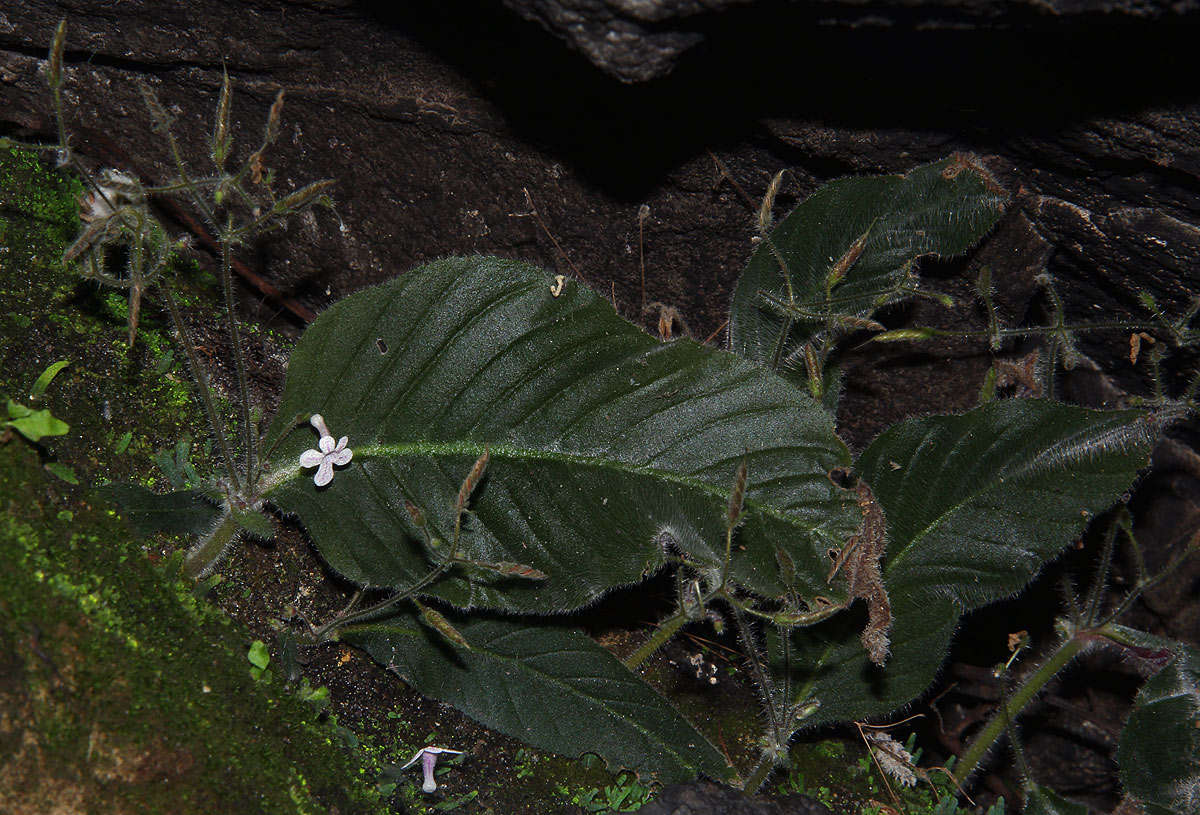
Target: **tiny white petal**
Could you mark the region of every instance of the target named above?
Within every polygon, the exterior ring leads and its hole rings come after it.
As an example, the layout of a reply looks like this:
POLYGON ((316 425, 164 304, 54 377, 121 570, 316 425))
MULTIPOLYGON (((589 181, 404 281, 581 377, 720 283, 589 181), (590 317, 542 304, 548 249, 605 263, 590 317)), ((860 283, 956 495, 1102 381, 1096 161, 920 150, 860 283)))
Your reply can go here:
POLYGON ((300 458, 300 465, 302 468, 317 467, 322 461, 324 456, 321 451, 314 449, 310 449, 301 453, 300 458))
POLYGON ((319 440, 318 445, 322 453, 328 454, 334 451, 336 444, 332 436, 322 436, 319 440))
POLYGON ((314 477, 314 482, 318 487, 322 487, 331 482, 333 475, 333 466, 327 457, 323 457, 317 472, 314 477))
POLYGON ((330 454, 329 455, 330 460, 335 464, 339 466, 343 466, 347 464, 351 461, 354 452, 348 448, 345 449, 337 450, 330 454))

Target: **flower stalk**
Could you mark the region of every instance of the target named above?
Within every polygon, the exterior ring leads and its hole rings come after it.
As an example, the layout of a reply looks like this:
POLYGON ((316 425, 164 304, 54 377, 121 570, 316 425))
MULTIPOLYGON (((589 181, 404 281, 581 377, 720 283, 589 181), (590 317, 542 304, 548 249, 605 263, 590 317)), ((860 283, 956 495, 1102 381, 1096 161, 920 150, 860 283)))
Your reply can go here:
POLYGON ((992 717, 984 728, 979 732, 959 758, 954 769, 954 779, 960 785, 964 783, 1012 722, 1056 675, 1080 653, 1086 643, 1078 631, 1065 637, 1045 661, 1031 674, 1024 681, 1011 696, 1005 698, 1000 708, 992 717))

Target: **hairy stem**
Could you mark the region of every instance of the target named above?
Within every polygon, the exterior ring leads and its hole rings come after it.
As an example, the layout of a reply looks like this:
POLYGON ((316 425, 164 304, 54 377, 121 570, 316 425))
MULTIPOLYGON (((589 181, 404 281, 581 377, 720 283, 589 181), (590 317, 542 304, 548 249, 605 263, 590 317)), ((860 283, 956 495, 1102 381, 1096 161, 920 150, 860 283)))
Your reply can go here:
POLYGON ((221 274, 226 310, 227 327, 232 347, 238 385, 245 460, 245 470, 248 488, 253 490, 257 479, 256 444, 254 429, 251 421, 249 401, 250 397, 244 352, 237 321, 233 296, 231 258, 231 247, 227 235, 232 226, 228 223, 221 237, 221 274))
POLYGON ((770 756, 764 753, 751 773, 742 786, 743 791, 747 793, 755 793, 760 789, 776 766, 774 759, 770 756))
POLYGON ((231 543, 239 528, 227 504, 222 508, 223 513, 215 528, 187 553, 184 561, 183 572, 189 578, 195 580, 205 577, 210 573, 231 543))
POLYGON ((747 658, 750 663, 769 721, 772 741, 779 745, 786 745, 791 736, 791 732, 785 732, 786 726, 774 696, 770 678, 764 668, 757 644, 754 640, 754 633, 741 607, 732 596, 724 594, 733 616, 747 658))
POLYGON ((1035 326, 1027 328, 998 328, 994 332, 990 329, 974 330, 948 330, 922 326, 921 330, 928 330, 931 337, 962 339, 1002 339, 1032 337, 1083 331, 1106 331, 1110 330, 1129 331, 1152 330, 1155 326, 1136 323, 1125 323, 1117 321, 1089 321, 1068 325, 1064 323, 1045 326, 1035 326))
POLYGON ((196 354, 195 348, 182 317, 181 312, 165 281, 158 287, 162 293, 180 342, 185 351, 194 377, 196 381, 210 426, 217 441, 234 489, 240 493, 241 487, 230 446, 224 430, 224 425, 219 421, 213 397, 203 368, 196 354))
POLYGON ((624 660, 624 665, 630 669, 637 668, 671 639, 688 620, 686 613, 682 610, 660 623, 656 631, 648 638, 646 642, 631 655, 624 660))
POLYGON ((1008 726, 1054 676, 1066 666, 1084 647, 1084 641, 1076 634, 1065 639, 1045 661, 1017 689, 1002 705, 962 754, 954 769, 954 779, 959 784, 963 784, 1008 726))
MULTIPOLYGON (((454 563, 448 562, 439 566, 408 588, 381 601, 356 612, 349 614, 344 613, 328 623, 313 631, 312 635, 315 642, 322 642, 331 631, 359 621, 368 619, 412 597, 419 591, 436 581, 452 567, 454 563)), ((352 608, 353 602, 347 608, 352 608)))
MULTIPOLYGON (((408 588, 366 608, 352 614, 343 613, 328 623, 312 632, 315 642, 321 642, 333 630, 358 621, 369 619, 407 599, 414 597, 416 593, 438 580, 457 564, 456 558, 459 541, 456 535, 444 560, 426 575, 408 588)), ((353 608, 353 601, 346 609, 353 608)))

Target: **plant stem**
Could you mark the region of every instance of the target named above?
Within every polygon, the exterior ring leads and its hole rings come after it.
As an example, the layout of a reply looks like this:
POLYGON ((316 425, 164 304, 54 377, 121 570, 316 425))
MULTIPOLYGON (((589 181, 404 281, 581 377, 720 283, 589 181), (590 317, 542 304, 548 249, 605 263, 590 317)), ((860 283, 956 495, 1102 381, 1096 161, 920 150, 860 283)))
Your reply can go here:
MULTIPOLYGON (((1141 596, 1174 572, 1177 568, 1197 550, 1190 546, 1177 554, 1157 573, 1149 577, 1141 577, 1127 593, 1118 607, 1102 620, 1098 622, 1097 627, 1102 627, 1114 621, 1124 614, 1133 603, 1141 596)), ((1139 565, 1144 576, 1144 566, 1141 562, 1141 550, 1136 548, 1139 565)), ((1130 538, 1133 539, 1130 531, 1130 538)))
POLYGON ((257 477, 257 463, 255 457, 255 434, 251 420, 249 402, 250 398, 244 352, 237 321, 233 296, 231 261, 231 246, 227 236, 233 224, 227 224, 220 241, 221 255, 221 274, 226 308, 227 328, 232 346, 238 385, 245 460, 245 471, 248 489, 253 490, 257 477))
MULTIPOLYGON (((313 631, 313 638, 320 643, 330 631, 348 624, 369 618, 413 596, 422 589, 438 580, 458 563, 456 559, 459 541, 457 533, 443 562, 410 587, 364 609, 349 615, 345 612, 320 628, 313 631)), ((346 609, 353 608, 354 601, 346 609)))
POLYGON ((196 580, 206 576, 210 572, 232 541, 239 528, 228 505, 222 508, 223 514, 216 527, 195 546, 185 557, 183 569, 185 575, 191 579, 196 580))
POLYGON ((1007 727, 1052 678, 1068 664, 1084 648, 1084 641, 1077 632, 1062 642, 1034 673, 1027 678, 1011 697, 1004 701, 1000 708, 963 753, 956 764, 954 772, 955 782, 963 784, 1007 727))
POLYGON ((949 330, 929 328, 931 337, 966 339, 978 338, 985 339, 995 339, 1019 338, 1052 334, 1060 334, 1064 332, 1117 330, 1126 331, 1152 330, 1157 326, 1135 323, 1124 323, 1116 321, 1090 321, 1070 325, 1057 323, 1046 326, 1035 326, 1027 328, 1000 328, 993 332, 987 329, 981 330, 949 330))
POLYGON ((158 288, 162 293, 180 342, 188 358, 189 364, 197 384, 210 426, 217 441, 234 489, 240 492, 241 487, 231 450, 224 431, 224 425, 219 422, 210 387, 176 302, 167 284, 165 280, 158 288))
POLYGON ((623 661, 625 666, 630 669, 634 669, 643 663, 676 634, 687 621, 687 616, 682 610, 660 623, 657 629, 638 650, 623 661))
POLYGON ((775 768, 775 763, 770 756, 764 754, 760 759, 751 774, 743 784, 742 789, 744 792, 753 794, 759 790, 766 781, 770 774, 775 768))
POLYGON ((403 601, 437 580, 454 565, 451 561, 439 566, 406 590, 393 595, 360 611, 345 615, 341 615, 318 629, 314 630, 312 636, 316 642, 321 642, 330 631, 355 622, 366 619, 403 601))
POLYGON ((725 594, 724 596, 731 611, 748 660, 753 670, 756 685, 759 689, 765 709, 767 713, 771 730, 771 736, 775 743, 786 746, 791 734, 784 732, 785 726, 773 692, 770 680, 760 658, 759 650, 754 640, 754 634, 741 607, 731 595, 725 594))

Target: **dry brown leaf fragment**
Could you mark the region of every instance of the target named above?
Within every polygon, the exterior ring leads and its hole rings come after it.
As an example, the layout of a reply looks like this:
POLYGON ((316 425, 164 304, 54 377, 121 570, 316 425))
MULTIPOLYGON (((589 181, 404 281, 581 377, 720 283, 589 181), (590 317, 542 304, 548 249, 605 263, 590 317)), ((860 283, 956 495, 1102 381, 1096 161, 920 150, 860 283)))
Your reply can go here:
POLYGON ((1141 344, 1144 341, 1150 344, 1155 342, 1155 338, 1144 332, 1135 332, 1130 335, 1130 353, 1129 358, 1131 364, 1136 364, 1140 352, 1141 344))
POLYGON ((868 605, 868 622, 861 635, 861 639, 871 661, 880 667, 885 663, 890 650, 889 632, 892 622, 890 602, 883 580, 880 564, 886 548, 886 524, 883 511, 866 482, 860 480, 854 489, 862 516, 860 526, 839 553, 827 579, 829 583, 841 570, 848 584, 848 594, 851 600, 862 598, 868 605))
POLYGON ((672 340, 676 335, 676 327, 680 336, 691 336, 690 330, 680 311, 676 307, 655 301, 646 305, 643 313, 651 313, 658 310, 657 329, 661 341, 666 342, 672 340))
POLYGON ((1025 396, 1040 397, 1043 391, 1042 386, 1037 376, 1037 367, 1040 355, 1039 350, 1035 349, 1028 354, 1014 361, 997 359, 994 364, 996 372, 996 388, 1016 387, 1016 396, 1025 396))

